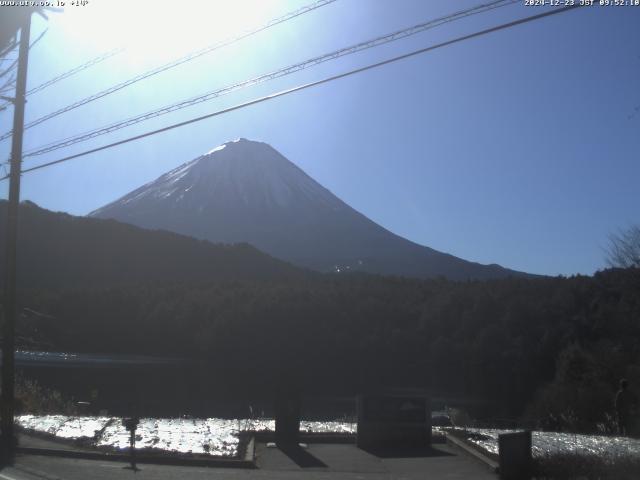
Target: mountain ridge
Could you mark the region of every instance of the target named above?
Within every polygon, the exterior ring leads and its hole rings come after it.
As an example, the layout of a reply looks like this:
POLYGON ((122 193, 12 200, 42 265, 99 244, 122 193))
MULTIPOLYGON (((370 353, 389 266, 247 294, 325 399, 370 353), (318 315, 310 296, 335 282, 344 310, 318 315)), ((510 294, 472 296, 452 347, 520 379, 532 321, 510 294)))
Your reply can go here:
MULTIPOLYGON (((260 280, 299 279, 314 274, 262 253, 248 244, 219 245, 166 231, 151 231, 116 221, 74 216, 65 213, 46 210, 29 201, 20 204, 18 231, 18 280, 22 288, 101 287, 119 285, 186 282, 193 283, 234 280, 260 280)), ((6 224, 7 201, 3 199, 0 203, 0 224, 6 224)), ((5 236, 0 234, 0 249, 5 249, 5 236)), ((4 256, 0 256, 0 269, 4 268, 4 256)))

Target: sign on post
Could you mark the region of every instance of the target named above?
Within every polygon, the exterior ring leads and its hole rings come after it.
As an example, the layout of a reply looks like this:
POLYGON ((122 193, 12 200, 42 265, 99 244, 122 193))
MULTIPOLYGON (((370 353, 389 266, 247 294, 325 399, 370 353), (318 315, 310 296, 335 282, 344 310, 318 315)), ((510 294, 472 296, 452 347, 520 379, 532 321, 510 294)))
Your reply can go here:
POLYGON ((136 431, 139 424, 139 418, 135 417, 131 417, 129 418, 125 418, 122 422, 124 427, 129 431, 130 435, 130 460, 132 470, 137 470, 136 463, 135 445, 136 439, 136 431))

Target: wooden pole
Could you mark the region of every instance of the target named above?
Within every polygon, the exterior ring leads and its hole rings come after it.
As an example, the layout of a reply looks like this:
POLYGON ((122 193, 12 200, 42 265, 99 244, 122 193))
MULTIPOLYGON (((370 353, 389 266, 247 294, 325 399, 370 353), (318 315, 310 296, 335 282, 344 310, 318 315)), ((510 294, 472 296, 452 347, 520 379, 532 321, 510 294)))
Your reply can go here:
POLYGON ((9 193, 7 218, 6 239, 4 291, 4 312, 2 358, 2 392, 0 412, 1 414, 0 425, 2 437, 2 458, 5 464, 12 462, 15 445, 14 423, 15 389, 15 326, 17 314, 16 295, 17 265, 17 236, 20 189, 25 101, 31 19, 31 11, 25 17, 21 26, 18 65, 16 84, 16 93, 14 101, 14 110, 9 193))

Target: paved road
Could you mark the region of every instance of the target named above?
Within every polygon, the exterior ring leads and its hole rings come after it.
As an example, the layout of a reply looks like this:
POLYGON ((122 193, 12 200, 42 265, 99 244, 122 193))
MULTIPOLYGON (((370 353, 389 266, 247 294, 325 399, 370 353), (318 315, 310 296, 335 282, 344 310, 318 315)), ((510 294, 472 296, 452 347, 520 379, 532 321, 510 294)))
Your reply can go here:
POLYGON ((128 479, 143 480, 151 479, 166 480, 172 479, 187 480, 207 479, 238 480, 244 479, 269 480, 307 479, 330 480, 416 480, 420 479, 439 480, 496 480, 497 476, 487 467, 456 448, 445 445, 436 445, 429 455, 412 458, 386 458, 370 454, 358 449, 354 445, 314 444, 308 448, 285 453, 275 448, 268 448, 263 443, 256 447, 258 469, 229 469, 198 467, 184 467, 143 464, 136 473, 119 462, 74 459, 28 455, 19 456, 14 467, 3 469, 0 473, 0 480, 87 480, 128 479))

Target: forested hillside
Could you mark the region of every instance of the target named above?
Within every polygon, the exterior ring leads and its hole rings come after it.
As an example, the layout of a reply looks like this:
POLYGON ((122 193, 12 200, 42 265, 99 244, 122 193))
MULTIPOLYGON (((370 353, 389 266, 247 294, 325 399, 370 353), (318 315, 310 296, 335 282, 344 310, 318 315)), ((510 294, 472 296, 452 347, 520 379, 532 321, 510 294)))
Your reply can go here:
POLYGON ((20 303, 56 317, 48 333, 57 349, 70 350, 145 353, 196 357, 205 367, 207 377, 219 385, 265 392, 284 379, 298 385, 306 392, 358 391, 379 386, 423 386, 454 397, 474 399, 482 406, 478 414, 511 418, 524 415, 543 421, 551 412, 572 428, 592 431, 612 410, 612 400, 619 378, 626 375, 634 386, 640 385, 640 269, 602 271, 593 277, 518 279, 457 283, 444 280, 423 281, 361 275, 311 277, 294 281, 219 281, 196 287, 183 285, 123 287, 24 292, 20 303))
MULTIPOLYGON (((21 287, 65 288, 71 286, 103 286, 177 282, 205 282, 222 279, 272 279, 295 278, 307 275, 304 271, 269 256, 246 244, 227 245, 215 244, 168 232, 146 230, 114 221, 79 217, 45 210, 30 202, 23 202, 20 207, 18 249, 18 280, 21 287)), ((7 201, 0 201, 0 251, 4 253, 7 201)), ((4 268, 4 255, 0 255, 0 271, 4 268)))
MULTIPOLYGON (((40 344, 51 350, 169 355, 193 358, 201 369, 204 383, 215 379, 215 387, 267 396, 282 381, 309 393, 354 392, 380 387, 401 386, 427 387, 436 394, 469 400, 478 415, 512 418, 524 415, 543 422, 551 419, 573 429, 593 430, 612 413, 612 400, 619 378, 629 377, 633 389, 640 385, 640 270, 636 268, 602 271, 591 277, 519 278, 466 282, 409 279, 361 274, 319 274, 301 270, 274 259, 247 245, 217 245, 166 232, 149 231, 111 221, 76 217, 44 210, 25 202, 20 211, 20 309, 19 336, 25 348, 40 344)), ((5 202, 0 203, 0 224, 4 224, 5 202)))

